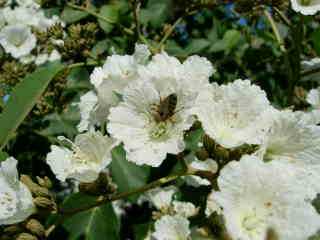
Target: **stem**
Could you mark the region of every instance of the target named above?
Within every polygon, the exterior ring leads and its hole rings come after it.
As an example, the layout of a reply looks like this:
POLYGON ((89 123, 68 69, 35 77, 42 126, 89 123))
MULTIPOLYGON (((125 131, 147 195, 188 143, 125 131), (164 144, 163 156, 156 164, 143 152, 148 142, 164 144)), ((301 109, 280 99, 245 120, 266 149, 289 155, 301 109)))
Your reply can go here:
POLYGON ((284 54, 286 51, 285 47, 284 42, 281 36, 274 20, 270 13, 269 14, 268 10, 264 9, 264 15, 265 15, 267 19, 270 24, 276 38, 276 39, 280 46, 280 49, 284 54))
POLYGON ((174 30, 177 25, 182 21, 183 17, 181 17, 177 19, 173 25, 171 25, 171 26, 166 32, 164 36, 161 40, 158 46, 158 49, 162 49, 164 44, 166 41, 170 36, 174 30))
POLYGON ((172 182, 173 181, 182 176, 190 175, 190 173, 181 173, 179 174, 173 175, 161 178, 150 183, 140 188, 135 189, 130 191, 116 194, 112 196, 102 196, 98 198, 96 202, 90 205, 79 208, 68 210, 66 210, 60 209, 60 214, 65 215, 73 215, 79 212, 85 211, 98 206, 121 199, 140 193, 142 193, 149 190, 160 186, 166 183, 172 182))
POLYGON ((287 26, 291 26, 291 24, 290 20, 286 17, 284 13, 276 7, 273 7, 273 9, 278 15, 285 25, 286 24, 287 26))
POLYGON ((320 72, 320 67, 319 67, 312 69, 303 71, 303 73, 302 71, 300 75, 301 77, 305 77, 305 76, 320 72))
POLYGON ((136 29, 137 40, 138 39, 140 39, 142 35, 141 30, 141 28, 139 18, 139 13, 141 5, 141 2, 139 0, 135 0, 133 5, 134 5, 133 15, 135 23, 136 29))
POLYGON ((116 24, 116 22, 101 15, 100 15, 94 11, 87 8, 76 5, 71 3, 67 3, 67 7, 68 6, 75 9, 85 12, 102 20, 112 24, 116 24))
POLYGON ((183 176, 194 175, 200 176, 207 179, 212 180, 215 176, 216 175, 209 171, 204 171, 195 169, 191 169, 186 172, 179 173, 174 175, 167 176, 154 181, 139 188, 126 192, 116 194, 112 196, 102 196, 98 198, 96 202, 90 205, 79 208, 68 210, 66 210, 60 209, 59 214, 62 215, 73 215, 79 212, 85 211, 95 207, 101 206, 101 205, 121 199, 126 198, 133 195, 145 192, 152 189, 173 181, 183 176))
POLYGON ((67 66, 68 70, 69 69, 85 66, 96 66, 99 64, 97 63, 89 63, 82 62, 78 63, 74 63, 67 66))

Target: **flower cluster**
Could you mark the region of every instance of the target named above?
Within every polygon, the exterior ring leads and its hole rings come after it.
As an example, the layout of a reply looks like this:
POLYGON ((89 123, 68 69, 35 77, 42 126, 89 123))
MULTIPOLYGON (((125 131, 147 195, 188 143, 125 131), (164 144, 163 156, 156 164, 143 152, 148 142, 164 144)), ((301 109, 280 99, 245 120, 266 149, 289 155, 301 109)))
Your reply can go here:
MULTIPOLYGON (((282 239, 304 239, 315 234, 320 227, 320 217, 312 203, 320 192, 319 182, 320 178, 320 135, 319 116, 320 104, 319 89, 312 89, 305 100, 311 105, 310 111, 292 111, 287 109, 281 110, 272 106, 263 90, 249 81, 239 79, 227 84, 221 85, 210 83, 210 77, 216 70, 206 58, 195 56, 188 57, 183 63, 163 51, 152 56, 146 45, 136 45, 133 55, 113 55, 107 58, 102 67, 96 67, 90 77, 93 89, 82 96, 78 105, 80 110, 81 118, 78 128, 80 134, 76 136, 74 142, 64 137, 59 137, 60 146, 52 144, 51 151, 47 156, 47 162, 58 179, 63 182, 71 178, 83 184, 96 181, 100 173, 106 169, 112 160, 111 149, 122 143, 128 161, 138 165, 158 167, 167 159, 168 155, 186 155, 185 135, 193 128, 203 129, 204 135, 198 145, 207 151, 207 157, 185 161, 186 173, 183 180, 194 187, 205 185, 213 189, 207 199, 206 215, 218 214, 223 216, 227 234, 233 239, 256 240, 265 240, 270 228, 282 239)), ((153 213, 154 227, 149 233, 150 239, 164 240, 189 239, 193 233, 190 220, 200 211, 193 203, 180 201, 175 196, 178 191, 174 186, 150 190, 145 196, 156 209, 153 213)), ((1 214, 2 224, 9 224, 27 217, 32 211, 26 211, 23 205, 15 195, 25 188, 17 180, 16 173, 12 174, 16 180, 10 180, 7 175, 13 173, 5 162, 2 166, 3 184, 8 189, 3 194, 14 201, 4 201, 7 211, 1 214)))
MULTIPOLYGON (((316 125, 320 120, 315 112, 319 105, 319 89, 311 90, 306 99, 312 106, 311 111, 306 112, 275 109, 269 102, 264 91, 249 81, 239 79, 225 85, 210 84, 209 78, 214 72, 214 68, 207 59, 196 56, 188 57, 183 63, 163 52, 150 57, 150 53, 145 45, 137 45, 134 55, 116 56, 108 57, 104 65, 95 69, 90 77, 95 89, 82 96, 79 105, 82 117, 78 129, 86 133, 81 133, 71 145, 72 150, 62 147, 52 146, 52 152, 48 154, 47 161, 59 179, 74 178, 83 182, 94 180, 100 171, 110 163, 110 149, 118 143, 122 143, 127 155, 128 160, 138 165, 147 165, 158 168, 169 154, 179 154, 185 150, 184 134, 197 122, 201 122, 207 138, 214 142, 214 146, 231 152, 244 146, 255 146, 254 151, 249 155, 240 156, 240 161, 215 162, 212 156, 204 161, 196 160, 189 162, 189 169, 206 171, 214 174, 219 171, 218 186, 208 197, 207 214, 217 213, 223 215, 228 233, 232 239, 265 239, 268 230, 272 228, 281 239, 298 239, 315 234, 319 227, 320 216, 312 205, 312 201, 320 191, 316 183, 320 176, 319 168, 320 144, 320 127, 316 125), (106 128, 114 141, 93 130, 97 127, 106 128)), ((196 208, 193 204, 180 202, 172 199, 176 189, 170 187, 151 191, 148 195, 158 212, 154 214, 156 220, 154 230, 150 235, 153 239, 187 239, 190 235, 188 218, 196 214, 196 208)), ((184 179, 193 186, 210 185, 209 181, 198 176, 188 177, 184 179)))
MULTIPOLYGON (((38 44, 37 32, 44 32, 49 28, 54 25, 61 22, 57 16, 54 16, 50 18, 46 16, 44 12, 36 2, 32 1, 14 1, 17 3, 12 7, 12 1, 7 1, 7 6, 0 10, 0 44, 6 53, 10 54, 12 58, 17 59, 24 64, 35 63, 36 65, 40 65, 48 61, 52 61, 60 59, 60 54, 55 48, 49 49, 38 44)), ((58 43, 63 40, 52 39, 58 43)))

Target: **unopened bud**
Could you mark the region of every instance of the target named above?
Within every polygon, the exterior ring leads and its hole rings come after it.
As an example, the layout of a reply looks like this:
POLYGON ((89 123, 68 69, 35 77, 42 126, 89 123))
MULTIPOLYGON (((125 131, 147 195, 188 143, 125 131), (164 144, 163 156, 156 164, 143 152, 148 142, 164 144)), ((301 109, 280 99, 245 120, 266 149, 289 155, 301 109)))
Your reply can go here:
POLYGON ((56 208, 56 203, 51 200, 47 198, 43 197, 37 197, 33 199, 34 203, 37 207, 51 210, 55 210, 56 208))
POLYGON ((16 234, 22 231, 22 228, 18 225, 11 225, 9 226, 4 228, 3 231, 5 233, 9 235, 16 234))
POLYGON ((17 240, 37 240, 39 239, 35 236, 28 233, 21 233, 21 235, 20 233, 16 239, 17 240))
POLYGON ((42 237, 45 235, 45 228, 43 226, 39 221, 35 219, 32 219, 28 221, 26 225, 26 229, 27 229, 33 234, 37 236, 42 237))
POLYGON ((46 176, 43 178, 37 177, 38 184, 42 187, 49 189, 52 187, 52 183, 50 179, 46 176))
POLYGON ((21 183, 22 181, 35 196, 49 197, 50 195, 50 194, 49 190, 45 188, 38 185, 39 184, 34 183, 30 177, 26 175, 22 175, 20 179, 21 179, 21 183))

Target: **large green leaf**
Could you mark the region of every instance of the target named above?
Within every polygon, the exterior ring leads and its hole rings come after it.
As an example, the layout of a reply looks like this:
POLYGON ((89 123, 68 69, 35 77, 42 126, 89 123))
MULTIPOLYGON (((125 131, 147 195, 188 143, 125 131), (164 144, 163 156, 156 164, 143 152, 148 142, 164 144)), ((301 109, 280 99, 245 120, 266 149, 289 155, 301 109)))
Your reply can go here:
POLYGON ((241 39, 241 34, 239 31, 232 29, 233 30, 229 30, 224 34, 223 39, 216 41, 211 47, 209 51, 211 52, 215 52, 224 51, 227 53, 229 53, 232 49, 236 47, 241 39))
POLYGON ((138 166, 126 160, 126 154, 122 146, 117 146, 119 147, 114 148, 112 152, 112 162, 110 166, 112 177, 115 182, 118 186, 118 190, 121 192, 124 192, 132 190, 142 186, 147 182, 149 174, 150 168, 143 166, 138 166))
POLYGON ((86 12, 80 10, 76 10, 66 6, 61 15, 62 20, 67 23, 69 24, 75 22, 76 22, 88 16, 89 14, 86 12))
POLYGON ((149 0, 147 5, 145 9, 141 9, 140 19, 143 24, 147 24, 150 23, 152 27, 157 28, 161 27, 168 19, 170 15, 171 11, 170 10, 172 6, 172 1, 170 0, 149 0))
POLYGON ((59 71, 61 71, 64 67, 64 65, 58 62, 52 62, 45 66, 39 67, 36 71, 31 74, 27 75, 14 89, 3 111, 0 116, 0 150, 1 150, 24 119, 31 110, 35 104, 38 99, 45 90, 49 83, 59 71))
POLYGON ((104 17, 109 20, 110 20, 110 22, 100 19, 98 20, 99 24, 100 27, 107 33, 111 32, 114 26, 114 22, 115 24, 118 20, 119 16, 119 10, 117 6, 111 5, 105 5, 101 7, 100 11, 100 15, 104 17))
MULTIPOLYGON (((103 205, 99 207, 96 207, 86 211, 80 212, 74 215, 66 220, 63 225, 69 233, 69 239, 72 240, 82 239, 89 240, 119 240, 120 224, 118 219, 114 211, 112 204, 108 203, 103 205)), ((79 193, 71 195, 63 204, 63 209, 67 210, 73 209, 89 205, 96 201, 96 197, 89 196, 79 193)))

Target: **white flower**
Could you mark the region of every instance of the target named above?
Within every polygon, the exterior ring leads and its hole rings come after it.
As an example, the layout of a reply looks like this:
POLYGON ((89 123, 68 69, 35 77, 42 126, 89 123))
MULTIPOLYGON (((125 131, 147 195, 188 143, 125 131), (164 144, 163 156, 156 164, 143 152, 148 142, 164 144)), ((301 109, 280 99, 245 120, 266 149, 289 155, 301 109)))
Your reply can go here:
POLYGON ((190 234, 189 223, 187 219, 180 216, 171 216, 165 215, 155 222, 155 230, 153 234, 152 235, 152 239, 157 240, 187 240, 190 234))
POLYGON ((320 109, 320 88, 315 88, 317 89, 311 89, 307 95, 307 98, 306 99, 309 104, 313 106, 312 107, 316 109, 320 109))
POLYGON ((299 12, 305 15, 313 15, 317 13, 320 9, 320 1, 318 0, 291 0, 291 4, 294 11, 299 12))
POLYGON ((23 221, 35 212, 35 208, 33 204, 33 201, 31 193, 27 187, 23 183, 19 181, 18 177, 18 173, 16 167, 18 161, 11 157, 5 161, 0 164, 0 220, 0 225, 4 225, 17 223, 23 221))
POLYGON ((107 58, 107 59, 103 66, 95 68, 90 77, 90 81, 94 86, 98 97, 96 105, 85 109, 91 112, 84 113, 85 110, 80 110, 82 116, 92 116, 92 118, 82 119, 80 120, 87 123, 85 124, 81 124, 79 131, 87 130, 89 126, 100 125, 98 124, 105 121, 109 113, 109 108, 118 104, 124 89, 129 83, 137 79, 138 75, 137 70, 138 66, 146 61, 150 54, 150 53, 146 45, 137 45, 134 55, 126 55, 122 56, 118 55, 113 55, 107 58))
MULTIPOLYGON (((209 171, 213 173, 216 173, 218 169, 218 167, 217 162, 212 159, 208 159, 204 161, 200 161, 196 159, 197 160, 192 161, 190 165, 190 167, 191 167, 198 170, 209 171)), ((197 187, 198 187, 202 185, 207 186, 211 184, 207 179, 204 179, 198 176, 189 176, 185 177, 187 183, 192 186, 197 187)))
POLYGON ((300 121, 300 122, 305 124, 308 125, 318 125, 320 122, 320 109, 314 109, 314 110, 303 112, 305 111, 297 111, 293 112, 300 121))
POLYGON ((19 61, 24 64, 29 64, 35 61, 36 59, 36 57, 34 55, 30 54, 23 56, 19 58, 19 61))
POLYGON ((0 33, 0 43, 6 52, 11 54, 13 58, 20 58, 20 57, 28 55, 36 46, 36 38, 31 32, 30 28, 26 26, 22 25, 11 25, 3 28, 0 33))
POLYGON ((293 163, 302 164, 320 164, 320 128, 319 126, 307 124, 304 118, 301 120, 298 115, 290 111, 283 111, 274 115, 274 120, 262 146, 261 150, 263 155, 263 158, 268 160, 279 159, 286 160, 293 163))
POLYGON ((19 6, 12 9, 9 7, 4 8, 4 18, 5 18, 8 25, 15 25, 19 24, 27 26, 35 26, 38 24, 37 11, 37 10, 33 8, 19 7, 19 6))
POLYGON ((216 213, 220 215, 222 214, 222 210, 221 205, 220 207, 214 198, 214 196, 215 192, 211 192, 208 196, 207 201, 207 203, 205 211, 206 216, 208 216, 208 218, 211 214, 216 213))
POLYGON ((53 16, 52 18, 47 18, 44 14, 44 13, 41 9, 31 8, 33 7, 18 6, 13 9, 6 7, 4 11, 4 18, 5 18, 8 25, 14 25, 21 24, 27 26, 31 26, 36 28, 39 30, 44 31, 49 27, 57 23, 62 23, 57 16, 53 16))
POLYGON ((300 240, 305 239, 314 234, 320 227, 320 216, 310 202, 310 197, 315 197, 315 190, 313 189, 313 180, 306 174, 302 174, 298 168, 291 164, 283 163, 280 161, 274 161, 267 163, 256 157, 246 155, 238 162, 234 161, 229 163, 226 167, 222 169, 220 177, 218 179, 219 192, 214 192, 212 198, 222 207, 227 229, 232 239, 251 240, 265 240, 267 229, 271 228, 275 230, 280 239, 300 240))
POLYGON ((35 64, 37 65, 41 65, 49 61, 49 62, 59 60, 61 59, 61 57, 60 53, 56 50, 54 49, 50 54, 50 55, 47 53, 43 53, 38 55, 35 60, 35 64))
POLYGON ((124 143, 124 147, 127 153, 128 160, 140 165, 144 164, 156 167, 160 165, 166 157, 167 153, 176 154, 184 150, 184 142, 183 135, 184 131, 190 128, 194 121, 192 110, 198 93, 188 88, 186 82, 189 80, 181 75, 181 64, 175 57, 169 57, 165 52, 154 56, 152 60, 147 66, 143 66, 139 68, 140 79, 132 83, 124 90, 123 97, 123 101, 116 107, 110 109, 108 129, 109 133, 115 138, 124 143))
POLYGON ((169 187, 157 188, 153 189, 149 191, 148 190, 147 197, 157 209, 161 210, 162 209, 164 210, 169 208, 171 205, 172 200, 173 196, 177 191, 176 187, 172 186, 167 186, 169 187))
POLYGON ((8 0, 7 3, 7 5, 9 5, 13 3, 14 1, 14 3, 27 8, 33 8, 37 9, 41 7, 40 6, 36 1, 32 0, 8 0))
POLYGON ((198 98, 196 111, 206 133, 218 143, 224 147, 229 148, 237 147, 243 144, 260 144, 262 141, 269 120, 273 110, 266 96, 265 92, 255 85, 251 85, 250 80, 237 80, 232 83, 218 87, 217 85, 212 85, 208 91, 204 91, 198 98))
POLYGON ((54 145, 51 146, 51 152, 47 156, 47 162, 56 176, 60 181, 64 181, 68 178, 73 178, 81 182, 91 182, 95 180, 100 172, 110 164, 111 160, 111 151, 115 143, 111 138, 104 136, 99 132, 87 132, 76 136, 74 144, 67 139, 60 137, 61 140, 65 140, 71 145, 71 149, 54 145))
POLYGON ((195 205, 189 202, 177 201, 173 201, 172 203, 173 209, 175 213, 175 215, 178 215, 187 218, 194 216, 198 214, 199 210, 195 205))
POLYGON ((80 97, 80 101, 78 105, 80 110, 80 111, 81 120, 77 127, 80 132, 86 131, 87 130, 94 126, 95 123, 96 125, 96 121, 93 121, 93 116, 92 116, 95 112, 94 110, 97 105, 98 101, 98 99, 94 91, 89 91, 84 95, 80 97))

